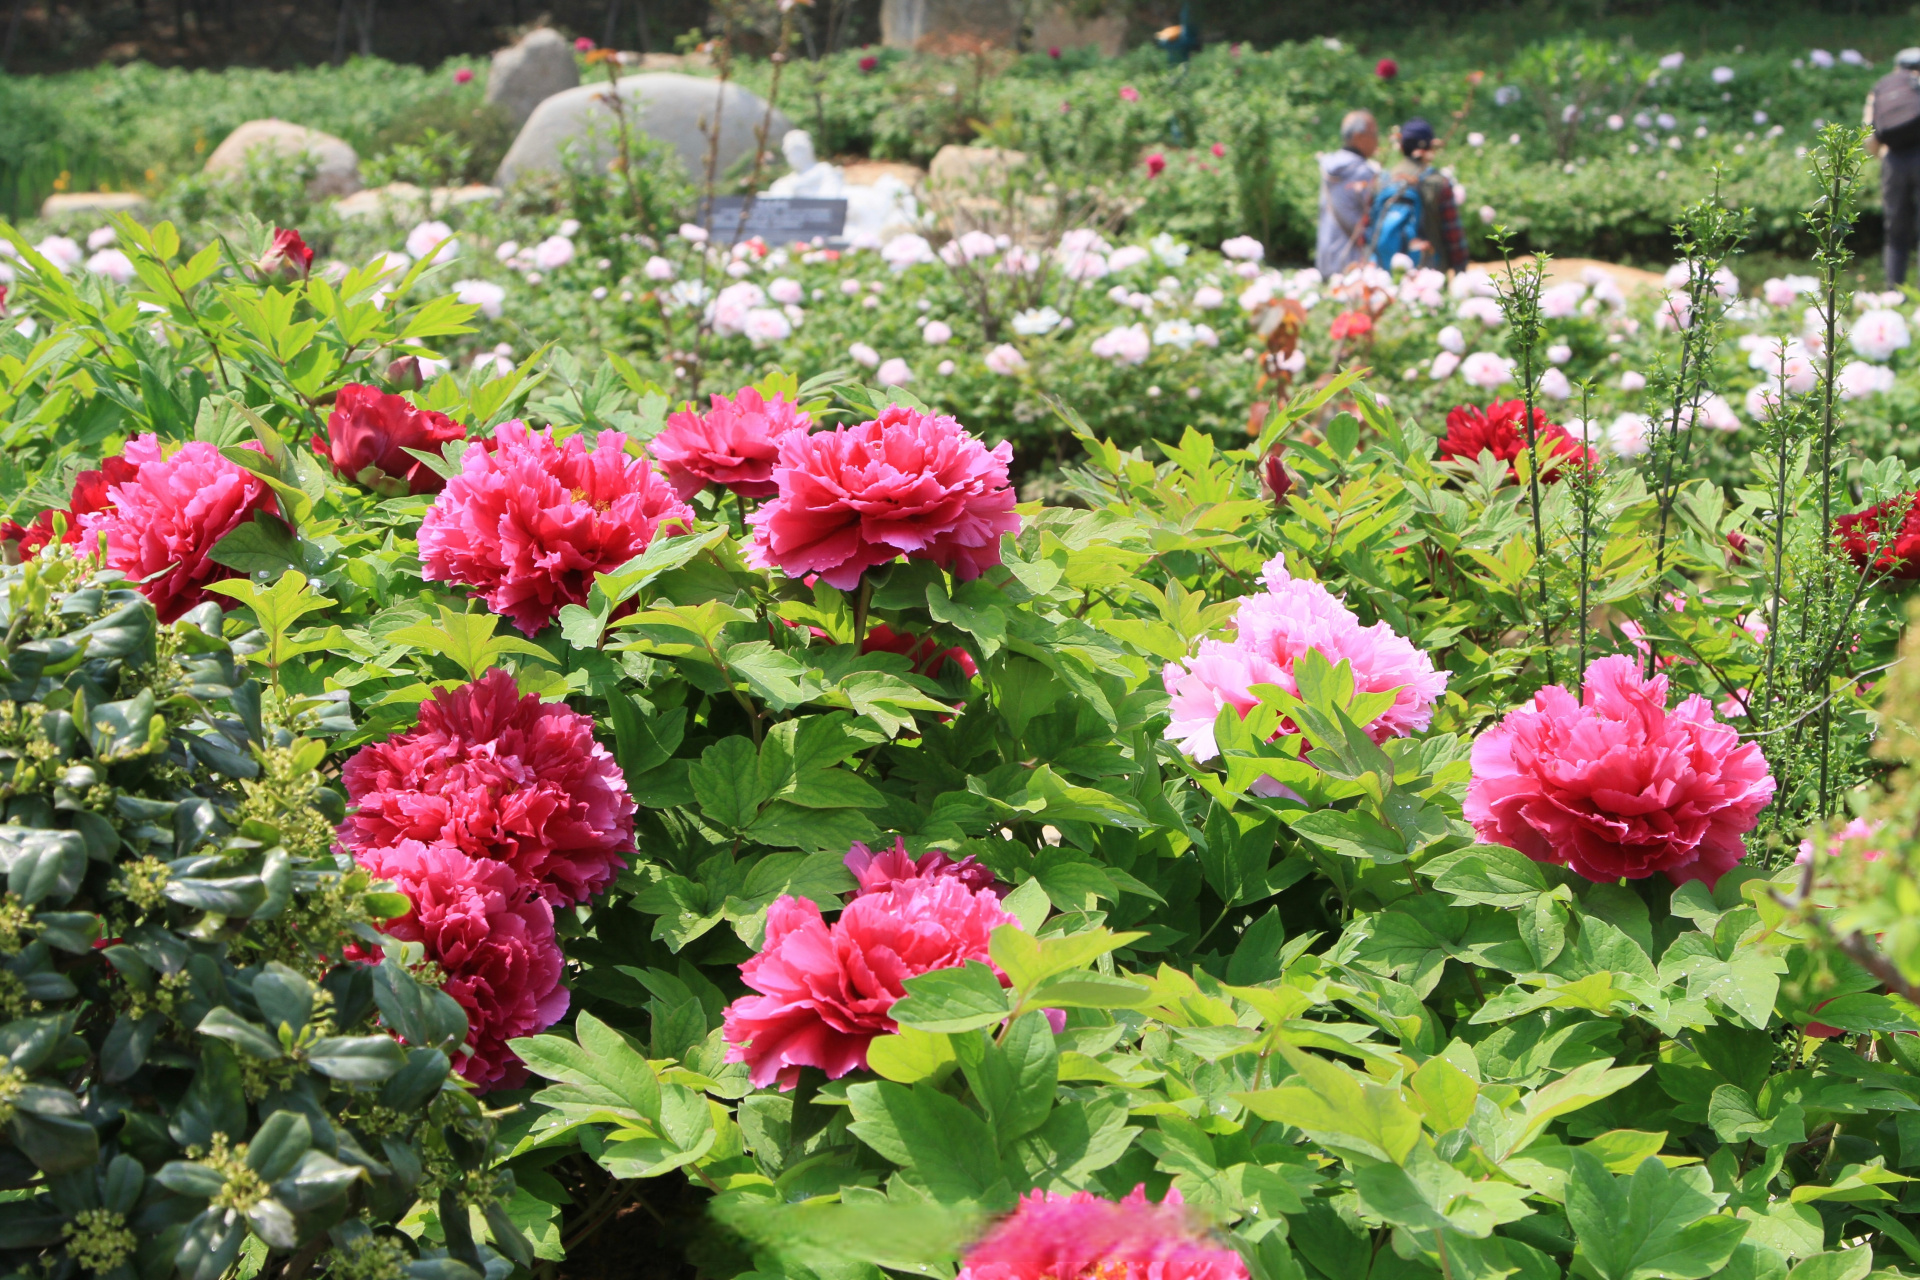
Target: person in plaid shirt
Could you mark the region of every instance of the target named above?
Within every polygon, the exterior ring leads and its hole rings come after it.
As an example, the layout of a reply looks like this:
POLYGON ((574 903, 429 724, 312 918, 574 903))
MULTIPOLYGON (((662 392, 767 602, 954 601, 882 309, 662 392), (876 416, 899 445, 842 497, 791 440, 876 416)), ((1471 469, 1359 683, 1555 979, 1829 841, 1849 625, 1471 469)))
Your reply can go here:
POLYGON ((1420 237, 1413 242, 1419 265, 1449 272, 1464 270, 1468 264, 1467 250, 1452 179, 1432 164, 1440 145, 1429 122, 1417 117, 1402 124, 1398 135, 1404 158, 1394 167, 1393 176, 1401 181, 1418 184, 1422 203, 1420 237))

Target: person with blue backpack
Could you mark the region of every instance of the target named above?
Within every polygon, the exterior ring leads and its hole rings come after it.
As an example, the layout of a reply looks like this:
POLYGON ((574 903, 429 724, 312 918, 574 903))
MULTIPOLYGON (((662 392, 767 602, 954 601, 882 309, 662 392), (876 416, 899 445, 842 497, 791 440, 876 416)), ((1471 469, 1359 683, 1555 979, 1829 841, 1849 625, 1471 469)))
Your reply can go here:
POLYGON ((1428 122, 1416 116, 1398 130, 1403 159, 1382 177, 1369 214, 1369 254, 1380 267, 1390 269, 1396 256, 1403 255, 1415 265, 1450 272, 1465 269, 1469 262, 1451 178, 1432 163, 1440 144, 1428 122))

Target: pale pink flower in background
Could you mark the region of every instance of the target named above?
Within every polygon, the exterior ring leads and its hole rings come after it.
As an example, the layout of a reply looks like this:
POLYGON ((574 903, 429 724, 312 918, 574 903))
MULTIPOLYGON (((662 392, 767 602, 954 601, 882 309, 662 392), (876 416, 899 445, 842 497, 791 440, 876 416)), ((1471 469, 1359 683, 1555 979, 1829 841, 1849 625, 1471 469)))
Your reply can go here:
POLYGON ((446 223, 438 221, 427 221, 416 226, 409 234, 405 243, 406 250, 416 260, 430 260, 436 263, 450 260, 459 254, 459 243, 446 223))
POLYGON ((1648 447, 1649 420, 1646 415, 1627 412, 1617 416, 1606 430, 1607 445, 1619 457, 1634 457, 1645 453, 1648 447))
POLYGON ((1678 330, 1689 327, 1691 318, 1691 303, 1688 296, 1681 292, 1670 292, 1663 300, 1655 314, 1654 325, 1656 331, 1678 330))
POLYGON ((1141 96, 1138 90, 1129 84, 1123 86, 1119 91, 1119 97, 1124 101, 1130 103, 1138 102, 1141 96))
POLYGON ((1513 366, 1511 360, 1489 352, 1481 351, 1469 354, 1461 361, 1460 372, 1463 379, 1473 386, 1491 390, 1513 380, 1513 366))
POLYGON ((47 237, 34 246, 35 250, 58 271, 65 274, 80 266, 84 255, 78 243, 68 237, 55 235, 47 237))
POLYGON ((1225 298, 1223 291, 1213 285, 1202 285, 1194 292, 1193 305, 1196 309, 1205 311, 1216 309, 1224 304, 1225 298))
POLYGON ((1740 418, 1725 397, 1716 393, 1707 397, 1699 404, 1697 412, 1690 415, 1691 421, 1723 432, 1738 431, 1742 425, 1740 418))
POLYGON ((1578 313, 1579 305, 1587 293, 1586 285, 1576 281, 1568 281, 1550 286, 1541 291, 1539 301, 1542 315, 1549 319, 1564 319, 1573 317, 1578 313))
MULTIPOLYGON (((1829 856, 1839 856, 1848 842, 1871 840, 1884 825, 1884 821, 1855 818, 1849 821, 1829 840, 1826 851, 1829 856)), ((1814 861, 1815 845, 1811 838, 1805 838, 1798 844, 1796 864, 1804 866, 1814 861)), ((1874 863, 1885 856, 1885 851, 1872 848, 1861 850, 1860 861, 1874 863)))
POLYGON ((105 226, 95 230, 88 235, 86 245, 89 250, 99 250, 117 242, 117 232, 112 226, 105 226))
POLYGON ((1890 309, 1876 308, 1865 312, 1855 320, 1849 334, 1849 341, 1855 351, 1870 360, 1881 362, 1888 360, 1895 352, 1910 345, 1911 337, 1906 321, 1898 312, 1890 309))
POLYGON ((942 377, 950 377, 955 371, 957 366, 953 360, 949 359, 943 359, 936 367, 936 373, 942 377))
POLYGON ((1859 361, 1850 361, 1836 374, 1836 388, 1841 400, 1853 400, 1891 391, 1895 384, 1895 371, 1883 364, 1870 364, 1859 361))
POLYGON ((531 249, 534 266, 544 271, 554 270, 571 262, 575 255, 575 248, 571 239, 556 235, 547 238, 531 249))
POLYGON ((1220 245, 1220 252, 1227 258, 1252 262, 1258 262, 1264 258, 1264 246, 1260 241, 1252 237, 1243 235, 1228 239, 1220 245))
POLYGON ((775 302, 785 305, 798 304, 804 300, 805 291, 802 285, 796 280, 786 277, 779 277, 770 282, 767 287, 768 294, 775 302))
POLYGON ((970 262, 981 258, 993 256, 999 251, 999 247, 992 235, 980 230, 970 230, 957 237, 952 243, 957 246, 964 260, 970 262))
POLYGON ((1474 296, 1461 300, 1455 311, 1462 319, 1476 319, 1489 328, 1497 328, 1505 323, 1505 317, 1496 299, 1479 296, 1474 296))
POLYGON ((676 265, 669 260, 656 255, 649 258, 643 269, 647 278, 656 281, 668 281, 674 279, 677 273, 676 265))
POLYGON ((1144 326, 1136 324, 1112 329, 1093 341, 1088 350, 1097 357, 1112 360, 1121 365, 1137 365, 1145 362, 1151 351, 1152 341, 1144 326))
POLYGON ((895 356, 883 362, 876 371, 874 381, 878 386, 900 386, 913 381, 914 376, 904 359, 895 356))
POLYGON ((704 227, 690 223, 682 223, 677 234, 684 240, 691 243, 704 243, 708 238, 708 232, 704 227))
POLYGON ((1573 388, 1565 373, 1559 367, 1549 367, 1542 374, 1538 384, 1540 393, 1548 398, 1558 401, 1568 400, 1573 395, 1573 388))
POLYGON ((1116 272, 1124 271, 1149 261, 1152 257, 1150 250, 1140 246, 1124 246, 1114 250, 1109 256, 1108 261, 1109 270, 1116 272))
POLYGON ((904 271, 917 264, 933 262, 937 260, 931 245, 923 236, 911 233, 902 233, 887 241, 880 249, 881 258, 895 271, 904 271))
POLYGON ((1010 344, 1001 344, 989 350, 984 359, 984 364, 989 372, 1002 376, 1014 376, 1026 368, 1028 363, 1020 351, 1010 344))
POLYGON ((1556 343, 1549 346, 1546 353, 1549 362, 1555 365, 1563 365, 1570 361, 1573 353, 1570 345, 1563 343, 1556 343))
POLYGON ((942 345, 950 341, 953 336, 953 331, 950 325, 940 320, 931 320, 922 329, 922 338, 928 345, 942 345))
POLYGON ((865 343, 855 342, 848 347, 848 355, 857 363, 868 368, 876 368, 880 362, 879 353, 872 347, 865 343))
POLYGON ((1442 350, 1459 355, 1465 352, 1465 338, 1461 329, 1456 325, 1451 324, 1442 328, 1435 337, 1442 350))
POLYGON ((135 272, 132 262, 122 250, 108 247, 93 254, 86 260, 86 268, 90 273, 108 278, 119 284, 126 284, 134 280, 135 272))
POLYGON ((729 285, 718 293, 708 310, 708 318, 715 333, 724 336, 732 336, 744 333, 749 312, 756 308, 764 307, 768 297, 758 284, 743 281, 729 285))
POLYGON ((482 280, 462 280, 454 283, 452 289, 457 300, 462 303, 478 307, 481 313, 489 319, 499 319, 504 311, 505 289, 493 282, 482 280))
POLYGON ((742 332, 756 348, 784 341, 791 336, 794 327, 786 314, 779 310, 770 308, 750 308, 744 317, 742 332))
POLYGON ((1452 377, 1462 362, 1462 356, 1450 350, 1443 350, 1434 357, 1430 367, 1430 379, 1437 381, 1445 380, 1452 377))
POLYGON ((1195 345, 1211 348, 1216 348, 1219 344, 1219 337, 1216 331, 1208 325, 1204 324, 1194 326, 1193 334, 1195 345))
POLYGON ((1647 384, 1646 377, 1641 372, 1629 370, 1621 374, 1619 380, 1620 389, 1629 393, 1643 391, 1647 384))

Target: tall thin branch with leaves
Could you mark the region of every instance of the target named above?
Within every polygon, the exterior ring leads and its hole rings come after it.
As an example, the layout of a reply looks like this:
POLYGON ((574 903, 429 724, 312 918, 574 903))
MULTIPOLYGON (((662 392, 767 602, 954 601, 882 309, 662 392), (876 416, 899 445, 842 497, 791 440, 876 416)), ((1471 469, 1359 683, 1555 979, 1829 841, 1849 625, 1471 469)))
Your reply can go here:
POLYGON ((1538 614, 1542 647, 1546 654, 1549 683, 1554 679, 1552 649, 1552 622, 1548 602, 1548 566, 1545 548, 1536 414, 1540 377, 1535 358, 1542 336, 1541 294, 1546 258, 1542 255, 1518 267, 1512 259, 1509 233, 1504 226, 1495 229, 1494 237, 1506 265, 1504 282, 1496 282, 1498 301, 1511 334, 1510 344, 1519 363, 1519 382, 1524 410, 1522 423, 1528 458, 1527 474, 1529 503, 1534 540, 1535 567, 1539 582, 1538 614))

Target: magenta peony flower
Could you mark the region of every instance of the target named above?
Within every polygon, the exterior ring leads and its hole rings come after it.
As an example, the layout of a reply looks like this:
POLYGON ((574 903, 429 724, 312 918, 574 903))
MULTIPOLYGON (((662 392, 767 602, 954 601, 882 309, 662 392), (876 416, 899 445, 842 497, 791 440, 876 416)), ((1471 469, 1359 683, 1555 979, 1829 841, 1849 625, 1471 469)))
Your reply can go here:
POLYGON ((859 882, 856 897, 886 891, 908 880, 947 877, 955 878, 973 893, 990 892, 998 899, 1003 893, 992 871, 970 856, 956 861, 939 851, 930 851, 916 860, 907 850, 903 839, 897 838, 894 845, 877 853, 863 843, 853 842, 845 858, 845 864, 859 882))
POLYGON ((500 425, 492 449, 472 446, 464 455, 462 473, 451 480, 427 513, 417 537, 426 580, 460 582, 531 636, 548 624, 565 604, 585 602, 596 573, 608 571, 643 553, 654 537, 689 531, 694 514, 653 470, 646 458, 626 454, 626 436, 603 431, 590 451, 579 435, 557 445, 550 431, 532 432, 517 420, 500 425))
POLYGON ((549 903, 561 908, 583 902, 605 889, 632 851, 635 807, 616 762, 593 738, 593 720, 563 705, 520 694, 512 676, 496 668, 471 685, 438 692, 422 706, 417 728, 361 748, 346 762, 341 775, 354 811, 340 827, 340 841, 357 855, 405 841, 449 844, 469 856, 504 863, 549 903))
POLYGON ((1142 1185, 1117 1203, 1085 1191, 1068 1193, 1033 1191, 1022 1197, 1015 1211, 996 1225, 966 1255, 957 1280, 1075 1280, 1096 1276, 1101 1280, 1246 1280, 1249 1274, 1241 1255, 1230 1247, 1211 1242, 1187 1214, 1180 1191, 1170 1188, 1159 1206, 1148 1202, 1142 1185))
POLYGON ((121 572, 152 601, 161 621, 170 622, 210 597, 230 608, 234 601, 205 591, 208 584, 243 575, 208 558, 222 537, 253 518, 254 511, 279 512, 273 493, 263 480, 223 456, 213 444, 199 440, 185 443, 167 457, 157 437, 150 433, 130 439, 120 456, 137 469, 130 478, 108 486, 106 508, 80 514, 81 542, 90 546, 101 532, 107 536, 107 567, 121 572))
MULTIPOLYGON (((1280 555, 1262 569, 1267 591, 1242 599, 1235 620, 1237 635, 1232 641, 1202 640, 1195 658, 1166 665, 1162 679, 1171 699, 1171 721, 1164 736, 1197 762, 1211 760, 1218 754, 1213 728, 1221 707, 1231 705, 1243 717, 1258 702, 1250 686, 1268 683, 1297 694, 1293 666, 1307 650, 1317 651, 1331 663, 1350 662, 1357 694, 1396 691, 1394 704, 1364 726, 1376 743, 1424 730, 1431 721, 1432 704, 1444 693, 1449 673, 1435 670, 1430 657, 1381 622, 1367 627, 1319 582, 1291 578, 1280 555)), ((1290 720, 1282 720, 1279 735, 1299 732, 1290 720)))
POLYGON ((1557 684, 1536 692, 1531 706, 1516 709, 1477 739, 1472 750, 1472 774, 1463 812, 1482 840, 1515 848, 1538 861, 1561 864, 1594 881, 1643 878, 1662 871, 1676 884, 1698 879, 1712 884, 1745 854, 1743 838, 1773 795, 1775 784, 1758 744, 1740 744, 1736 730, 1715 720, 1708 700, 1693 694, 1668 711, 1666 676, 1643 680, 1632 657, 1616 655, 1595 660, 1587 669, 1583 703, 1557 684))
POLYGON ((816 1066, 833 1079, 866 1066, 867 1048, 876 1037, 896 1031, 887 1010, 906 993, 902 980, 975 960, 988 961, 991 930, 1015 922, 992 893, 973 893, 959 878, 949 875, 898 881, 885 889, 854 898, 830 926, 812 901, 785 895, 770 906, 763 950, 740 967, 744 983, 761 994, 738 998, 725 1010, 724 1035, 730 1047, 726 1060, 749 1063, 751 1081, 757 1088, 778 1080, 783 1089, 795 1086, 802 1066, 816 1066))
POLYGON ((999 538, 1022 527, 1008 478, 1012 447, 1004 442, 989 451, 949 415, 921 413, 892 404, 875 421, 827 432, 784 435, 773 475, 779 495, 748 518, 755 529, 747 559, 756 567, 776 567, 793 578, 815 573, 840 590, 854 589, 866 569, 900 558, 931 560, 965 581, 1000 563, 999 538))
POLYGON ((806 432, 812 424, 808 416, 778 394, 766 401, 757 389, 745 386, 731 400, 719 394, 711 395, 712 409, 704 415, 689 408, 670 414, 665 428, 649 442, 650 451, 681 500, 687 500, 709 483, 724 486, 742 497, 768 497, 778 491, 772 475, 782 438, 791 431, 806 432))
POLYGON ((457 1070, 480 1091, 516 1087, 525 1082, 527 1071, 506 1043, 513 1038, 535 1034, 556 1023, 569 1009, 570 994, 560 983, 565 961, 555 938, 551 906, 526 890, 511 866, 471 857, 448 845, 405 840, 394 846, 357 853, 359 863, 409 896, 413 910, 386 925, 386 931, 401 941, 422 943, 428 956, 445 974, 444 990, 466 1010, 469 1024, 467 1042, 471 1054, 457 1070))

